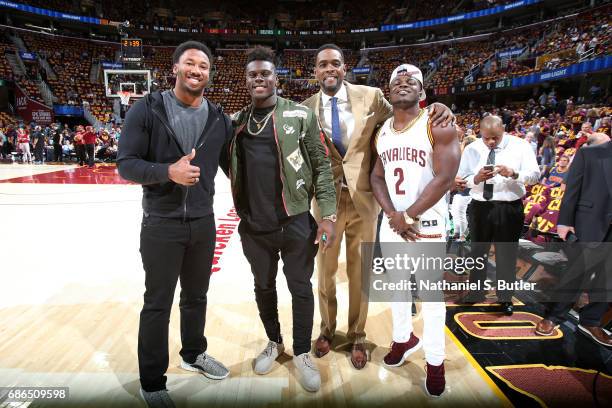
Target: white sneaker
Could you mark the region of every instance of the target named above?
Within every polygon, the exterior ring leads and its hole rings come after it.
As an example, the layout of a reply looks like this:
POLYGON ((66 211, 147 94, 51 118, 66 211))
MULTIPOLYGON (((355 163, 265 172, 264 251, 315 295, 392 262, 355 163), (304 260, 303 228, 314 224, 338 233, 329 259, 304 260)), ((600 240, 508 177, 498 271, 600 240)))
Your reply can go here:
POLYGON ((311 392, 315 392, 319 390, 321 383, 320 373, 315 363, 311 358, 310 353, 307 352, 293 357, 293 362, 296 368, 298 380, 304 389, 311 392))
POLYGON ((272 370, 274 361, 284 352, 284 345, 281 343, 277 343, 273 341, 269 341, 265 349, 256 357, 254 367, 254 371, 256 374, 263 375, 268 373, 272 370))

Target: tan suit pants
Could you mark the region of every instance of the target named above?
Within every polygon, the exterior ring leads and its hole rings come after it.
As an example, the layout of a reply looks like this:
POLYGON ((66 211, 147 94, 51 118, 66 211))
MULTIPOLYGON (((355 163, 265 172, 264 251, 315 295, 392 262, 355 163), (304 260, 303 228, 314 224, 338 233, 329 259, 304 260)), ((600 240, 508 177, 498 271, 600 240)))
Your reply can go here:
POLYGON ((368 310, 368 300, 362 289, 362 273, 361 242, 374 242, 376 230, 376 219, 367 221, 362 219, 356 210, 351 199, 348 189, 342 188, 338 203, 336 229, 336 239, 332 247, 328 248, 325 253, 320 250, 317 257, 319 307, 321 315, 321 334, 329 338, 333 338, 336 330, 337 302, 336 295, 336 274, 343 235, 346 243, 346 268, 349 286, 349 302, 347 339, 355 344, 365 341, 365 326, 368 310))

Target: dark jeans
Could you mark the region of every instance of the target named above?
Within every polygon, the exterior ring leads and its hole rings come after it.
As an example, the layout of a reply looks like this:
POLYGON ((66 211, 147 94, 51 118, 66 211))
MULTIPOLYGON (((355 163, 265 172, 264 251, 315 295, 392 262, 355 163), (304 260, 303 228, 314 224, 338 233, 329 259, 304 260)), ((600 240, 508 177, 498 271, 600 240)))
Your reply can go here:
POLYGON ((58 144, 56 146, 54 143, 53 148, 54 146, 54 159, 56 162, 60 162, 63 161, 63 153, 62 146, 58 144))
MULTIPOLYGON (((563 322, 567 313, 576 301, 585 288, 585 277, 594 273, 596 277, 589 286, 596 290, 590 296, 590 303, 584 306, 579 312, 579 323, 585 327, 601 326, 601 319, 608 309, 607 294, 603 293, 604 299, 597 299, 597 289, 606 290, 606 279, 612 278, 608 275, 612 268, 610 264, 612 260, 607 247, 596 248, 585 248, 571 264, 570 268, 563 275, 560 283, 555 290, 567 297, 567 301, 548 304, 544 317, 558 324, 563 322)), ((612 242, 612 225, 608 230, 604 242, 612 242)))
POLYGON ((6 141, 1 145, 2 153, 3 155, 8 158, 11 154, 11 152, 13 148, 12 144, 7 141, 6 141))
MULTIPOLYGON (((472 200, 469 210, 469 227, 472 245, 471 255, 474 259, 478 257, 487 257, 491 243, 504 243, 497 246, 495 250, 496 279, 514 283, 516 279, 516 267, 518 248, 518 243, 524 222, 523 205, 521 200, 511 202, 491 201, 482 201, 472 200)), ((480 282, 480 287, 484 288, 484 281, 486 277, 486 269, 487 261, 484 268, 474 268, 470 275, 470 282, 480 282)), ((499 302, 511 302, 514 290, 498 290, 497 295, 499 302)))
POLYGON ((75 144, 75 152, 79 162, 79 165, 84 165, 86 159, 85 154, 85 145, 81 144, 75 144))
POLYGON ((212 215, 185 222, 181 220, 147 216, 143 217, 140 239, 140 249, 145 275, 145 285, 144 304, 141 312, 138 339, 138 352, 140 379, 142 387, 145 391, 155 391, 165 389, 166 379, 165 373, 169 364, 168 336, 170 313, 178 278, 181 284, 180 301, 180 326, 182 347, 180 354, 186 362, 193 363, 198 355, 206 350, 207 344, 204 332, 208 288, 216 236, 214 216, 212 215))
POLYGON ((308 212, 307 219, 297 220, 274 232, 265 233, 253 232, 243 220, 238 229, 241 236, 243 249, 245 256, 250 263, 255 282, 255 295, 260 317, 269 339, 276 342, 282 342, 282 338, 278 313, 278 300, 276 286, 276 277, 278 268, 279 252, 284 264, 283 269, 292 298, 293 332, 293 350, 295 356, 310 351, 314 309, 314 299, 310 280, 314 269, 314 260, 319 246, 313 243, 316 237, 317 225, 308 212))
POLYGON ((88 166, 93 167, 94 163, 95 145, 93 144, 86 144, 85 147, 87 155, 87 158, 88 166))
POLYGON ((38 162, 42 163, 43 161, 43 152, 44 146, 42 145, 36 145, 34 149, 34 153, 35 161, 38 162))

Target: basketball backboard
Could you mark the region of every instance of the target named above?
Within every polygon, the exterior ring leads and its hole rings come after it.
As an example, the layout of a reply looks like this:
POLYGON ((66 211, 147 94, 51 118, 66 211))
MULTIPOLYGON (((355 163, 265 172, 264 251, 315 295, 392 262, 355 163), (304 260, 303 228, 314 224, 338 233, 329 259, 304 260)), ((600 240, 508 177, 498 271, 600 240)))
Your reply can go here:
POLYGON ((151 75, 149 70, 104 70, 104 77, 106 96, 109 97, 119 97, 118 92, 130 92, 130 97, 135 98, 139 98, 144 96, 150 92, 151 75))

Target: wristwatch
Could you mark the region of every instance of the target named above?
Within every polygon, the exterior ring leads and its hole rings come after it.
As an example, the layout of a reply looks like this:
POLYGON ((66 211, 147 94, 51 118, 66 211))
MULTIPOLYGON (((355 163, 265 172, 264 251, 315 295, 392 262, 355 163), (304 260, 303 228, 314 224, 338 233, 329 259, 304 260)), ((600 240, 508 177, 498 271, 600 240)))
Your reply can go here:
POLYGON ((418 222, 419 218, 418 216, 414 218, 410 217, 406 211, 403 212, 405 222, 410 225, 414 224, 418 222))
POLYGON ((331 214, 333 215, 329 215, 321 218, 324 220, 327 220, 333 222, 331 223, 335 223, 337 220, 337 215, 335 214, 331 214))
POLYGON ((519 175, 518 172, 517 172, 513 170, 513 174, 512 174, 511 178, 515 180, 518 179, 519 175))

